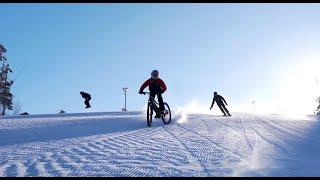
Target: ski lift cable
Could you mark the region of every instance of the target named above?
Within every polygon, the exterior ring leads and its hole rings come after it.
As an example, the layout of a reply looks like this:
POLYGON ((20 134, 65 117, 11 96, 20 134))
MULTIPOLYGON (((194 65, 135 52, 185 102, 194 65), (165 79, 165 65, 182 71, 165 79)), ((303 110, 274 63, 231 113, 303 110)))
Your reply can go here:
POLYGON ((18 78, 22 71, 25 67, 27 64, 28 63, 32 60, 30 58, 29 61, 28 59, 18 73, 16 77, 13 81, 14 82, 15 82, 17 78, 18 78))

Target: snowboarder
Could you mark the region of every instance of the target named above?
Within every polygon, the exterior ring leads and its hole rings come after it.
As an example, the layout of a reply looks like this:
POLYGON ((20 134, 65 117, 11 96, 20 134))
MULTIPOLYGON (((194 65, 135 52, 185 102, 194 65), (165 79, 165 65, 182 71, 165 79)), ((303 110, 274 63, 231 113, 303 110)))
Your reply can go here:
POLYGON ((214 92, 214 96, 212 102, 212 106, 211 104, 210 110, 211 110, 213 106, 215 101, 216 101, 218 106, 223 113, 225 117, 226 116, 226 112, 229 116, 231 116, 229 112, 225 106, 225 104, 228 105, 224 98, 220 95, 217 94, 217 92, 214 92))
MULTIPOLYGON (((158 70, 153 70, 151 73, 151 78, 150 78, 144 82, 140 88, 139 93, 139 94, 143 94, 143 90, 148 86, 149 86, 150 94, 150 96, 154 98, 155 96, 156 95, 157 95, 159 104, 160 112, 160 113, 164 111, 165 108, 164 107, 163 99, 161 94, 165 92, 167 89, 166 85, 165 84, 160 78, 160 76, 158 70)), ((160 118, 160 115, 157 111, 156 114, 155 118, 160 118)))
POLYGON ((84 102, 86 106, 85 108, 90 108, 91 107, 89 102, 91 99, 91 95, 87 93, 81 91, 80 93, 81 95, 85 100, 84 102))

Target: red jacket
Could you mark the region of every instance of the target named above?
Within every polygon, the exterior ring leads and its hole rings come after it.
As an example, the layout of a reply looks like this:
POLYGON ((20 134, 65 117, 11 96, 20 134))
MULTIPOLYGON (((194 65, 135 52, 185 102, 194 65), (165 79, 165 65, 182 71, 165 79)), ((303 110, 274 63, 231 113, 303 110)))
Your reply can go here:
MULTIPOLYGON (((156 82, 160 87, 163 91, 164 93, 167 89, 167 88, 164 82, 159 78, 155 79, 156 82)), ((140 91, 142 91, 154 81, 154 79, 150 78, 144 82, 140 88, 140 91)))

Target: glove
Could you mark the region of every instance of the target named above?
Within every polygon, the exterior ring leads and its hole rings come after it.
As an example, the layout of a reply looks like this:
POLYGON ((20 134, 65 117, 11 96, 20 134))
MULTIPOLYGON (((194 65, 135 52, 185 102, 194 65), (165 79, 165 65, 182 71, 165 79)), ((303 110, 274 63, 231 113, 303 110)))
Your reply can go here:
POLYGON ((146 93, 142 91, 139 91, 139 94, 144 94, 145 96, 146 93))

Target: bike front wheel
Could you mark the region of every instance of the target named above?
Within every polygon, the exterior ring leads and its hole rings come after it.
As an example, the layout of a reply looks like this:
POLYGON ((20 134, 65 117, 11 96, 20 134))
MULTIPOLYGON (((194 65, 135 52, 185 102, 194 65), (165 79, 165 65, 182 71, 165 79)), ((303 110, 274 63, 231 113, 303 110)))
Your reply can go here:
POLYGON ((148 127, 150 127, 152 122, 153 113, 152 106, 149 102, 147 108, 147 123, 148 127))
POLYGON ((165 123, 163 124, 169 124, 171 121, 171 113, 169 105, 166 103, 164 103, 164 108, 165 108, 164 112, 161 117, 163 122, 165 123))

